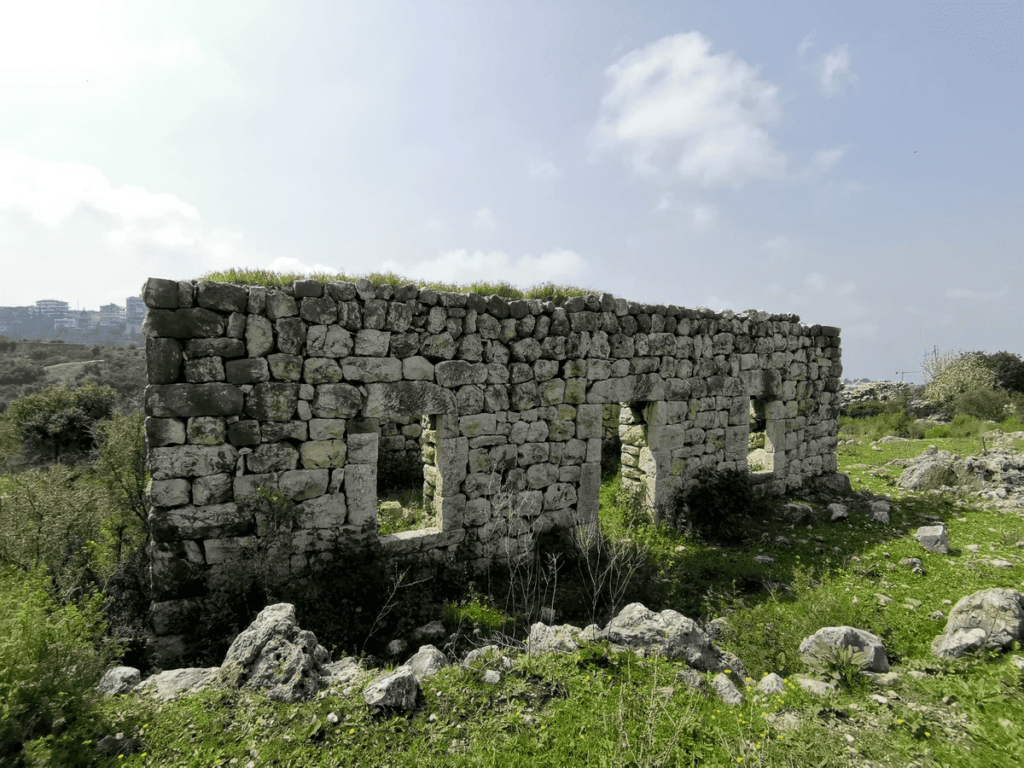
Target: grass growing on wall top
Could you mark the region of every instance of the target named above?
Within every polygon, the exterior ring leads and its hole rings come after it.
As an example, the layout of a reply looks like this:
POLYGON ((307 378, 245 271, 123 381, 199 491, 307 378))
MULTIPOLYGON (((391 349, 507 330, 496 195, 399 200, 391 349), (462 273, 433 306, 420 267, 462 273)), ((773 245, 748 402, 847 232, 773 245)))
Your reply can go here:
POLYGON ((509 299, 534 299, 549 300, 559 304, 572 296, 599 295, 603 292, 597 289, 558 285, 548 282, 521 289, 504 282, 493 283, 484 281, 466 284, 447 283, 409 279, 392 272, 375 272, 364 275, 356 275, 313 273, 309 275, 293 273, 278 273, 261 269, 238 269, 232 268, 226 271, 208 273, 196 279, 271 287, 290 285, 294 280, 313 279, 323 283, 335 281, 347 281, 352 282, 364 276, 376 285, 389 284, 395 286, 414 284, 420 288, 427 288, 438 291, 458 293, 476 293, 482 295, 496 295, 509 299))

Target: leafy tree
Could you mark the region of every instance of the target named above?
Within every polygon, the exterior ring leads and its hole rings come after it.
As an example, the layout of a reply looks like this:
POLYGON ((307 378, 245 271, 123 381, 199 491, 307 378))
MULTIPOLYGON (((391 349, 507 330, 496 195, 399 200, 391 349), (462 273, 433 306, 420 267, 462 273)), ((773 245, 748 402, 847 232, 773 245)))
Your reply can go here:
POLYGON ((59 462, 62 455, 92 447, 91 428, 99 421, 110 417, 117 397, 116 393, 108 387, 100 387, 90 381, 71 391, 63 384, 46 388, 35 394, 19 398, 10 404, 5 414, 5 421, 19 438, 27 452, 35 452, 41 457, 52 457, 52 461, 59 462))
POLYGON ((986 366, 992 370, 995 376, 995 385, 1001 389, 1011 393, 1024 393, 1024 359, 1019 355, 1004 351, 991 354, 979 352, 974 353, 986 366))
POLYGON ((992 390, 995 386, 995 374, 976 353, 957 352, 939 353, 936 349, 930 356, 926 356, 922 366, 928 380, 925 392, 925 399, 937 404, 948 414, 952 415, 954 408, 954 401, 957 396, 973 390, 992 390))
POLYGON ((15 384, 32 383, 44 377, 44 371, 43 366, 20 359, 16 359, 0 364, 0 384, 15 384))
POLYGON ((0 334, 0 352, 14 353, 18 343, 0 334))

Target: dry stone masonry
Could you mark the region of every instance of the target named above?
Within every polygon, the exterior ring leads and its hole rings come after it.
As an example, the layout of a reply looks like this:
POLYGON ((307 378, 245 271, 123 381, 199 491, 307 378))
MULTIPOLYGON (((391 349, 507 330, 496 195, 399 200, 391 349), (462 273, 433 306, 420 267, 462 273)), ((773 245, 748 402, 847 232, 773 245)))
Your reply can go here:
POLYGON ((194 572, 214 575, 259 528, 240 501, 265 485, 295 501, 299 520, 281 565, 295 575, 349 547, 378 547, 389 558, 418 553, 438 559, 459 551, 477 567, 525 548, 532 530, 567 529, 597 515, 602 449, 617 429, 624 483, 643 490, 655 509, 688 483, 700 467, 747 470, 750 430, 764 432, 764 453, 752 477, 779 493, 835 474, 841 367, 839 328, 800 325, 798 316, 751 311, 738 314, 636 304, 608 294, 569 298, 560 304, 358 282, 299 280, 280 288, 150 278, 143 288, 148 377, 145 430, 150 486, 154 631, 173 646, 187 628, 189 598, 197 597, 194 572), (424 493, 440 527, 383 536, 377 534, 377 473, 382 454, 420 450, 424 493))

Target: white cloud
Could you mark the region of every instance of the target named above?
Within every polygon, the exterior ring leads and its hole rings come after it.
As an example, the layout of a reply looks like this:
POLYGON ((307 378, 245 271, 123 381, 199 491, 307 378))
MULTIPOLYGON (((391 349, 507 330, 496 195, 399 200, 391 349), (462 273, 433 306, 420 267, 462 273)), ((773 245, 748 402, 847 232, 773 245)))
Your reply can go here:
POLYGON ((33 2, 0 4, 0 92, 22 104, 73 103, 117 99, 129 89, 153 74, 204 63, 205 56, 195 39, 170 32, 148 37, 132 26, 133 13, 126 13, 123 3, 100 0, 96 2, 54 2, 50 0, 33 0, 33 2))
POLYGON ((830 96, 837 94, 840 88, 839 78, 844 75, 851 83, 857 79, 850 69, 850 56, 847 44, 835 48, 824 57, 820 66, 821 83, 826 94, 830 96))
POLYGON ((915 305, 911 305, 904 306, 904 313, 912 315, 920 315, 924 314, 924 311, 915 305))
POLYGON ((783 174, 785 157, 775 149, 762 126, 780 115, 778 88, 758 79, 756 70, 731 54, 710 54, 710 42, 701 33, 691 32, 661 39, 620 59, 605 72, 611 84, 601 103, 602 114, 592 138, 596 148, 622 148, 636 173, 674 172, 684 179, 697 180, 706 185, 730 183, 737 187, 750 177, 774 177, 783 174))
POLYGON ((693 226, 698 229, 705 229, 711 226, 717 214, 716 210, 713 206, 705 205, 697 205, 691 209, 691 214, 693 226))
POLYGON ((685 216, 694 229, 700 230, 708 228, 713 224, 717 214, 717 210, 714 206, 703 204, 689 205, 677 200, 673 193, 669 191, 660 195, 654 207, 648 212, 648 216, 670 215, 674 219, 678 219, 681 213, 685 216))
POLYGON ((538 256, 525 255, 516 259, 501 251, 484 252, 461 249, 440 253, 436 258, 411 264, 403 264, 393 261, 386 261, 381 267, 382 271, 393 271, 410 277, 462 284, 467 284, 478 281, 505 282, 524 287, 546 282, 557 282, 579 284, 582 276, 590 271, 590 265, 584 257, 568 249, 556 249, 538 256))
POLYGON ((562 171, 550 161, 539 161, 532 158, 529 161, 529 170, 531 175, 540 178, 558 178, 562 176, 562 171))
POLYGON ((977 291, 958 287, 946 289, 945 296, 950 299, 974 299, 991 300, 1003 297, 1007 292, 1007 288, 1002 288, 997 291, 977 291))
POLYGON ((813 43, 813 38, 815 33, 812 31, 803 38, 798 47, 797 52, 797 57, 802 57, 809 47, 810 48, 813 43))
POLYGON ((826 280, 823 275, 817 272, 813 272, 804 277, 804 283, 810 287, 817 291, 823 290, 826 284, 826 280))
POLYGON ((473 220, 474 225, 482 227, 494 227, 497 223, 496 218, 492 212, 486 207, 482 207, 475 212, 473 220))
POLYGON ((84 163, 40 158, 9 151, 0 151, 0 253, 4 253, 5 282, 17 288, 12 303, 19 304, 42 297, 69 296, 89 307, 113 301, 123 303, 124 295, 134 295, 147 276, 180 279, 252 263, 256 255, 243 246, 243 233, 205 223, 195 206, 170 193, 152 191, 140 185, 112 183, 100 170, 84 163), (125 283, 132 285, 125 294, 125 283))
POLYGON ((421 229, 429 231, 442 231, 447 228, 442 221, 435 217, 431 217, 422 224, 421 229))
MULTIPOLYGON (((827 175, 843 158, 847 152, 848 146, 842 146, 829 149, 815 151, 808 163, 795 177, 802 179, 819 179, 827 175)), ((844 191, 853 191, 845 189, 850 183, 843 183, 844 191)))
POLYGON ((198 219, 198 210, 174 196, 164 193, 152 193, 142 187, 127 185, 116 187, 96 168, 79 162, 59 161, 34 157, 8 150, 0 150, 0 208, 21 208, 45 226, 54 227, 80 207, 87 206, 127 221, 168 218, 198 219))
POLYGON ((786 237, 780 236, 766 242, 765 246, 773 251, 778 251, 788 246, 789 243, 786 237))
POLYGON ((849 282, 845 282, 840 286, 838 291, 840 295, 846 296, 851 295, 856 292, 856 284, 849 282))

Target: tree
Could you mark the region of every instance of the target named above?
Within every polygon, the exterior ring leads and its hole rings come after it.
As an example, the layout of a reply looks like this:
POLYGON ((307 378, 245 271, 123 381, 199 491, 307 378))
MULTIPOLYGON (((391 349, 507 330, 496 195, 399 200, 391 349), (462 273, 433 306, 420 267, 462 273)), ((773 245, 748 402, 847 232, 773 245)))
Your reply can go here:
POLYGON ((995 388, 995 375, 991 369, 985 365, 982 358, 976 353, 955 352, 939 353, 936 348, 930 356, 926 356, 922 364, 927 380, 925 399, 939 405, 946 413, 951 415, 954 409, 954 401, 959 395, 976 390, 990 391, 995 388))
POLYGON ((1005 351, 1001 351, 993 354, 988 354, 981 352, 974 353, 984 364, 992 370, 995 376, 995 385, 1001 389, 1014 393, 1024 393, 1024 359, 1019 355, 1005 351))
POLYGON ((64 384, 49 387, 29 396, 19 398, 10 404, 5 414, 5 421, 19 438, 26 453, 38 453, 37 463, 51 457, 54 462, 60 462, 61 455, 93 448, 94 441, 91 429, 99 420, 110 418, 117 394, 108 387, 100 387, 90 381, 75 389, 70 391, 64 384))

